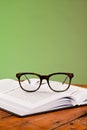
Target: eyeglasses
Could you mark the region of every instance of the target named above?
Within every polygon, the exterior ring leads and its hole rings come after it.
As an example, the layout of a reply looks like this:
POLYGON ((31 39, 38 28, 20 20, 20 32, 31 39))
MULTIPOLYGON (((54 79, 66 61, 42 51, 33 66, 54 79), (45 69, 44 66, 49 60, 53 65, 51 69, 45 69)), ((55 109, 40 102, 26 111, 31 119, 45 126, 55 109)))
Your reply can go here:
POLYGON ((24 73, 17 73, 16 76, 18 80, 20 86, 24 91, 29 92, 33 92, 37 91, 40 87, 42 85, 47 83, 50 89, 56 92, 63 92, 65 91, 70 87, 71 81, 74 76, 74 74, 72 73, 64 73, 58 72, 60 73, 54 73, 47 75, 42 75, 35 73, 30 73, 26 72, 24 73))

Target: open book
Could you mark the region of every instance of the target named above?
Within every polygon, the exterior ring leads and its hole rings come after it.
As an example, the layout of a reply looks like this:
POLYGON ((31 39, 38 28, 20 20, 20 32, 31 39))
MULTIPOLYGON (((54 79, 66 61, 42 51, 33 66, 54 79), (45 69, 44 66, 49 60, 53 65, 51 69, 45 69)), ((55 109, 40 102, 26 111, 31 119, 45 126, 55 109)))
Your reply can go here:
MULTIPOLYGON (((78 105, 83 105, 87 104, 87 89, 71 85, 69 89, 67 91, 63 92, 55 92, 51 90, 50 89, 47 84, 42 84, 39 90, 35 92, 26 92, 21 89, 19 85, 18 81, 11 79, 1 79, 0 82, 0 109, 3 109, 14 114, 23 117, 21 116, 25 116, 33 114, 45 112, 61 109, 72 107, 78 105)), ((56 84, 55 80, 54 82, 54 86, 56 84)))

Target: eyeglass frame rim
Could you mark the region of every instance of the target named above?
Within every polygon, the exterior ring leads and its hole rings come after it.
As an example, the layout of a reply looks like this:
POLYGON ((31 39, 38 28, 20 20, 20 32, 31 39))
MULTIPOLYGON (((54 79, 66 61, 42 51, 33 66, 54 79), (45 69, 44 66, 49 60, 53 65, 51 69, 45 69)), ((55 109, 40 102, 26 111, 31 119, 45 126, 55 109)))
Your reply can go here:
POLYGON ((63 92, 67 90, 68 89, 69 89, 71 82, 71 81, 74 76, 74 74, 73 73, 61 72, 57 72, 46 75, 42 75, 37 73, 29 72, 18 72, 20 73, 16 73, 16 76, 18 80, 19 84, 22 89, 23 90, 27 92, 33 92, 37 91, 40 87, 42 83, 42 80, 45 79, 46 79, 47 82, 49 87, 52 91, 59 92, 63 92), (55 90, 52 88, 51 87, 49 83, 49 78, 53 75, 57 75, 55 74, 60 74, 67 75, 69 78, 69 83, 68 87, 64 90, 60 91, 55 90), (37 89, 30 91, 23 88, 21 84, 21 80, 20 79, 22 75, 26 75, 24 74, 30 74, 38 76, 40 80, 40 83, 37 89))

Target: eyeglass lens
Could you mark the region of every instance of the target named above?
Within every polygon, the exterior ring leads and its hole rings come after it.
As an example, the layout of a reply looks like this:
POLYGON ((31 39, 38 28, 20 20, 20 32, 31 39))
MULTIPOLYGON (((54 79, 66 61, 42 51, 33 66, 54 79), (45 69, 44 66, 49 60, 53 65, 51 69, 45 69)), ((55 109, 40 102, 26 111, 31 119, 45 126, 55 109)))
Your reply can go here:
POLYGON ((70 80, 68 76, 63 74, 54 74, 56 75, 52 75, 49 79, 49 84, 51 88, 55 91, 62 91, 66 90, 69 86, 69 84, 70 80))

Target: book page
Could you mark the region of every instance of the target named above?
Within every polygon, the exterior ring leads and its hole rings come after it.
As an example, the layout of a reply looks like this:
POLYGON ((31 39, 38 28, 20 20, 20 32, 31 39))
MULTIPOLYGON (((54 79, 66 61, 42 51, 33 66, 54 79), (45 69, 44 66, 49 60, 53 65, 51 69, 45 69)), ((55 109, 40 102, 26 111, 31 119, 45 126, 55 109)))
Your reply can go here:
MULTIPOLYGON (((39 90, 35 92, 27 92, 21 89, 19 84, 18 81, 10 79, 2 79, 4 80, 0 80, 0 107, 9 111, 11 111, 20 115, 26 114, 30 114, 39 112, 53 110, 69 107, 74 106, 78 104, 87 104, 87 89, 86 89, 79 87, 71 85, 69 89, 67 91, 63 92, 55 92, 51 90, 46 82, 42 84, 39 90)), ((54 86, 56 83, 57 82, 54 82, 54 86)))
POLYGON ((0 93, 6 93, 10 91, 11 90, 15 90, 13 89, 19 88, 19 84, 18 81, 11 79, 1 79, 0 82, 0 93))
MULTIPOLYGON (((63 99, 64 97, 69 97, 70 95, 66 92, 68 91, 64 92, 60 92, 60 93, 52 91, 49 87, 47 83, 46 84, 42 84, 39 90, 35 92, 26 92, 21 89, 18 83, 18 81, 13 80, 9 79, 5 79, 7 80, 0 81, 0 92, 1 92, 6 95, 8 95, 9 100, 13 100, 16 103, 22 104, 27 107, 32 108, 34 108, 42 105, 47 104, 50 102, 54 101, 56 98, 57 100, 61 98, 63 99), (1 87, 2 86, 4 87, 1 87)), ((65 99, 69 100, 67 98, 65 99)))
MULTIPOLYGON (((62 98, 63 101, 63 98, 66 98, 66 100, 71 100, 67 98, 71 98, 72 99, 71 102, 73 105, 80 104, 86 104, 87 102, 87 89, 79 87, 72 85, 70 87, 67 91, 63 92, 55 92, 51 90, 46 82, 43 84, 41 86, 39 90, 35 92, 26 92, 21 89, 19 85, 18 81, 11 79, 4 79, 0 80, 0 93, 7 94, 5 95, 11 96, 8 98, 12 97, 15 101, 16 102, 20 103, 18 104, 23 104, 30 107, 30 106, 33 107, 45 104, 46 103, 51 102, 56 99, 58 100, 62 98)), ((54 82, 54 86, 56 83, 57 82, 54 82)))
POLYGON ((87 88, 83 88, 78 86, 79 87, 72 85, 71 84, 71 89, 76 90, 75 92, 74 90, 72 94, 71 92, 71 96, 76 100, 78 106, 79 105, 83 105, 87 104, 87 88))

